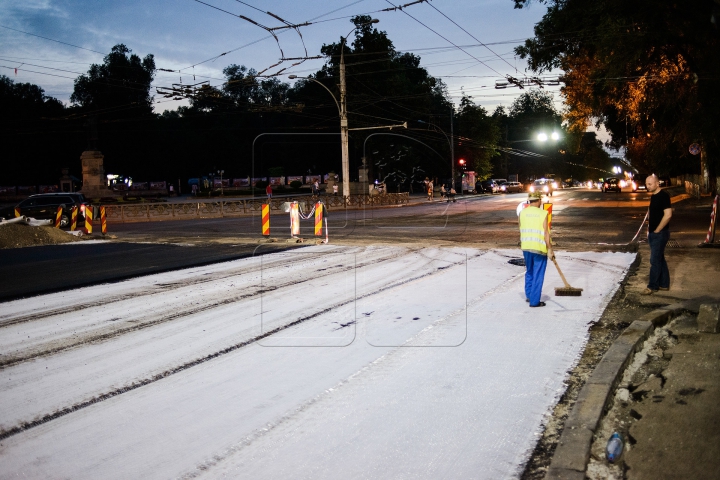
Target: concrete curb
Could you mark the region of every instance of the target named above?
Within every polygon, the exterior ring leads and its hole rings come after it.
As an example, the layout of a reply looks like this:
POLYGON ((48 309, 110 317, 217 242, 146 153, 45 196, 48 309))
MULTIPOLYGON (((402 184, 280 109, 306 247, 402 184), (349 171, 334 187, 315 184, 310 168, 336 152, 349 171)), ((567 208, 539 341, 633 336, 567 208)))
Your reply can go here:
POLYGON ((665 325, 668 321, 686 311, 697 312, 697 301, 692 300, 670 305, 655 310, 632 322, 626 329, 613 343, 598 364, 581 390, 575 403, 564 425, 562 433, 545 477, 548 480, 584 480, 594 434, 612 399, 617 386, 626 367, 631 363, 635 353, 641 349, 644 342, 653 332, 655 328, 665 325))

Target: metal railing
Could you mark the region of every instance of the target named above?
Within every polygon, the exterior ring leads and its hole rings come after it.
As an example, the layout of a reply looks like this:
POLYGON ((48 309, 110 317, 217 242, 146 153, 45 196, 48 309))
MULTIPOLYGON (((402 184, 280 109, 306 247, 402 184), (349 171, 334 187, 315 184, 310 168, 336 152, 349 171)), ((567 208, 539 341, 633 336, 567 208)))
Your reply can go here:
POLYGON ((320 199, 328 208, 357 209, 378 206, 394 206, 407 205, 409 201, 409 193, 389 193, 382 195, 351 195, 347 197, 326 195, 307 197, 290 197, 274 198, 269 201, 261 198, 234 200, 214 200, 172 203, 149 203, 124 205, 110 204, 106 205, 106 215, 108 222, 119 223, 210 218, 219 218, 252 215, 261 215, 262 204, 270 203, 270 210, 278 211, 283 209, 283 204, 287 202, 298 201, 304 210, 309 210, 320 199))

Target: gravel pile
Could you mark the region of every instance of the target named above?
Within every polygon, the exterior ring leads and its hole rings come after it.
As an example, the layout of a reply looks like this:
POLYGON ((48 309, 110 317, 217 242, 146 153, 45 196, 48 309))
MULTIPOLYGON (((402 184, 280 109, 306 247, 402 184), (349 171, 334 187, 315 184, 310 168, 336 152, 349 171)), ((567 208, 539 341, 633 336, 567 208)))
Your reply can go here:
POLYGON ((0 249, 18 248, 30 246, 57 244, 78 241, 80 238, 59 229, 49 226, 32 226, 21 223, 14 223, 7 225, 0 225, 0 249))

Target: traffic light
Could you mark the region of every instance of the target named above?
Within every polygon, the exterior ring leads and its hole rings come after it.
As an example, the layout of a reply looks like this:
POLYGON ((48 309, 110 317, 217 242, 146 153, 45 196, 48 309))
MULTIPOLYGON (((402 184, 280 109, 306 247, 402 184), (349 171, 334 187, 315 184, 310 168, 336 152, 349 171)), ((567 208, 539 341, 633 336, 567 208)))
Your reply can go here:
POLYGON ((461 169, 464 170, 466 169, 466 161, 463 159, 459 159, 459 161, 458 162, 461 169))

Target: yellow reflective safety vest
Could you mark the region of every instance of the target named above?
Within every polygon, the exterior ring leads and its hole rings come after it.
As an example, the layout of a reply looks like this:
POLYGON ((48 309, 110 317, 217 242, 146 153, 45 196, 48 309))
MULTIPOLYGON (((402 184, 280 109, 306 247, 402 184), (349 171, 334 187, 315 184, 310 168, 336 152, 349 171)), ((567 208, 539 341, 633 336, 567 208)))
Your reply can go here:
POLYGON ((545 240, 543 224, 547 216, 548 212, 537 207, 529 206, 522 210, 519 217, 519 223, 521 242, 521 250, 547 255, 547 246, 545 240))

